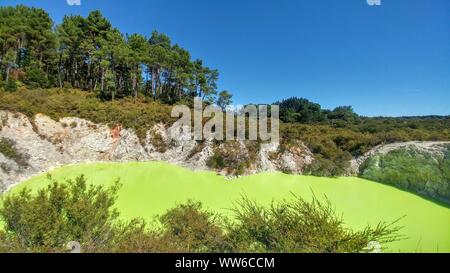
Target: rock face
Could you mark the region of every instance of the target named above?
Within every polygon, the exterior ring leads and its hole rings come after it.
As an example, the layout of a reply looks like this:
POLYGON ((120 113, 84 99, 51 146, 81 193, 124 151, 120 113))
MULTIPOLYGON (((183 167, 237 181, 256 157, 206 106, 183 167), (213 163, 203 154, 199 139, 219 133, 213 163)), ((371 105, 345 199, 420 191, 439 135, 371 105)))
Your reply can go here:
POLYGON ((257 169, 267 171, 275 171, 280 170, 287 173, 299 174, 303 173, 305 167, 313 163, 314 158, 312 152, 302 143, 298 141, 295 145, 290 146, 289 148, 282 152, 278 151, 278 146, 271 144, 266 144, 262 145, 259 156, 259 165, 257 169))
POLYGON ((358 175, 360 172, 360 166, 370 158, 374 156, 381 155, 385 155, 393 151, 404 149, 416 149, 425 153, 438 156, 442 156, 446 149, 446 145, 450 145, 450 142, 444 142, 446 141, 438 142, 428 142, 412 141, 410 142, 394 143, 382 145, 377 146, 372 149, 363 156, 351 160, 349 174, 354 175, 358 175))
POLYGON ((392 144, 376 147, 364 156, 352 161, 352 172, 364 178, 392 185, 428 197, 450 204, 450 142, 409 142, 392 144))
MULTIPOLYGON (((105 125, 93 123, 87 120, 76 118, 63 118, 58 121, 53 120, 47 116, 39 114, 31 119, 22 114, 0 111, 0 139, 6 139, 14 143, 13 147, 23 158, 26 164, 20 164, 0 153, 0 179, 4 189, 37 174, 48 171, 56 167, 69 164, 88 162, 99 162, 164 161, 197 170, 208 170, 207 162, 214 154, 214 148, 219 145, 210 140, 200 142, 194 141, 189 128, 168 128, 163 124, 158 124, 148 131, 145 139, 139 139, 134 131, 117 125, 112 128, 105 125)), ((269 171, 287 171, 291 173, 302 173, 306 165, 310 164, 313 160, 312 154, 307 147, 300 142, 298 146, 281 152, 277 144, 261 144, 255 163, 245 171, 245 175, 269 171)), ((246 146, 242 143, 238 143, 241 147, 241 152, 246 153, 246 146)))
MULTIPOLYGON (((240 141, 229 143, 218 143, 212 140, 194 141, 190 127, 182 128, 167 127, 163 124, 157 124, 146 133, 145 139, 139 139, 133 130, 118 125, 111 127, 101 124, 96 124, 84 119, 74 118, 66 118, 56 121, 40 113, 31 119, 22 114, 0 111, 0 140, 10 145, 9 152, 0 150, 0 192, 30 177, 63 165, 79 163, 101 162, 163 161, 197 170, 208 170, 208 163, 219 150, 228 162, 237 166, 245 166, 242 173, 246 175, 267 172, 279 171, 296 174, 302 174, 306 167, 314 162, 313 154, 300 140, 288 147, 281 147, 273 143, 265 144, 247 143, 240 141), (11 149, 15 151, 11 159, 11 149)), ((450 200, 450 178, 446 178, 450 167, 450 142, 407 142, 377 146, 362 157, 353 159, 350 163, 349 175, 358 175, 380 182, 391 183, 389 176, 403 177, 392 182, 397 186, 439 199, 450 200), (422 170, 435 170, 431 173, 416 173, 422 170), (397 151, 405 151, 402 155, 391 155, 397 151), (408 162, 412 167, 406 169, 404 162, 408 162)), ((214 171, 228 176, 228 167, 214 171)))

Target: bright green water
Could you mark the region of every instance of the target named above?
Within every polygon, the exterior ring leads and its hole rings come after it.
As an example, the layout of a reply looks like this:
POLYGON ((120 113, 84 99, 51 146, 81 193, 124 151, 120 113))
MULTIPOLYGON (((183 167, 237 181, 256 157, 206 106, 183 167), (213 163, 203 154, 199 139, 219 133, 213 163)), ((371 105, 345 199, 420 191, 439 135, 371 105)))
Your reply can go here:
MULTIPOLYGON (((268 205, 273 200, 292 198, 293 193, 308 199, 314 194, 319 197, 326 195, 350 227, 359 229, 369 224, 374 225, 380 221, 393 221, 404 216, 400 223, 404 228, 401 233, 410 239, 388 245, 392 251, 421 252, 450 252, 450 208, 432 202, 410 193, 388 186, 358 178, 324 178, 288 175, 278 173, 260 174, 229 181, 211 172, 193 172, 189 170, 163 163, 107 163, 103 164, 89 164, 64 167, 50 172, 55 179, 73 178, 84 173, 90 183, 109 185, 119 178, 123 186, 119 194, 117 204, 122 216, 128 219, 135 217, 142 217, 148 220, 172 207, 189 199, 201 201, 208 209, 228 215, 231 205, 243 195, 268 205)), ((15 192, 26 186, 35 189, 40 188, 48 183, 45 174, 31 179, 11 190, 15 192)))

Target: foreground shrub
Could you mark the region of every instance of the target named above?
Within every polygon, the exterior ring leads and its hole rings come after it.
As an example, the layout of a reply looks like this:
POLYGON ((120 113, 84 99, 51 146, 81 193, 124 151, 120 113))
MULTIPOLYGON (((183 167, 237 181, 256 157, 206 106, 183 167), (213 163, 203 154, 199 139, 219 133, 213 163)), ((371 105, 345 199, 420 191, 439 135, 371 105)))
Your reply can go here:
POLYGON ((87 186, 85 178, 81 176, 73 181, 63 184, 54 182, 46 188, 38 191, 37 194, 32 194, 30 190, 26 189, 15 195, 5 197, 0 213, 1 219, 5 223, 6 237, 2 245, 12 245, 12 251, 29 252, 57 252, 64 251, 65 244, 71 241, 81 242, 83 247, 88 250, 94 249, 102 246, 112 239, 115 232, 113 223, 118 217, 117 211, 113 209, 119 184, 107 189, 101 186, 87 186))
POLYGON ((220 224, 221 219, 216 215, 202 209, 202 204, 190 201, 185 204, 182 204, 172 209, 171 209, 159 218, 162 228, 163 239, 171 242, 171 244, 177 249, 184 252, 222 252, 228 249, 228 244, 224 232, 220 224))
POLYGON ((398 235, 399 228, 387 223, 381 223, 374 227, 367 227, 361 231, 353 231, 345 227, 342 218, 338 217, 329 201, 321 202, 315 197, 309 202, 297 196, 294 200, 276 203, 267 209, 247 199, 243 199, 235 209, 236 221, 230 228, 229 235, 234 251, 239 252, 299 253, 346 253, 365 252, 369 242, 375 241, 381 244, 392 242, 401 239, 398 235))
POLYGON ((4 231, 0 231, 0 252, 67 252, 66 243, 73 241, 79 242, 83 252, 172 252, 193 253, 216 252, 235 253, 240 252, 265 253, 269 252, 308 253, 365 252, 369 242, 376 241, 382 244, 401 239, 398 235, 399 229, 391 224, 381 223, 375 227, 368 227, 361 231, 354 231, 345 227, 341 218, 337 216, 329 202, 320 202, 315 198, 310 202, 297 198, 291 201, 284 201, 274 204, 270 207, 264 207, 244 198, 234 209, 234 218, 228 219, 204 210, 201 204, 192 201, 179 205, 156 218, 156 222, 149 226, 143 220, 135 219, 127 223, 118 220, 119 215, 114 206, 119 186, 118 183, 109 188, 98 186, 87 186, 85 177, 81 177, 63 184, 55 182, 33 195, 27 188, 17 194, 7 195, 0 210, 0 222, 4 222, 4 231))

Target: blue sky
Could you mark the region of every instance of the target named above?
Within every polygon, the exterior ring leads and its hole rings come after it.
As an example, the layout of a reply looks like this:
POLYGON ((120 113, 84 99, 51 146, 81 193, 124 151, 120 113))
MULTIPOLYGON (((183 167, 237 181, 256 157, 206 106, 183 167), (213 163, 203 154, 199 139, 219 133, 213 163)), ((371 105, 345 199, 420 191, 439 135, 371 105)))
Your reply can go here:
POLYGON ((303 97, 319 103, 327 109, 342 105, 352 105, 358 113, 369 116, 385 115, 390 116, 438 114, 450 116, 450 0, 382 0, 382 6, 369 6, 364 0, 143 0, 112 1, 108 0, 81 0, 81 6, 68 6, 65 0, 0 0, 0 5, 11 5, 22 4, 45 8, 56 22, 60 22, 64 14, 79 14, 86 15, 92 10, 99 9, 123 32, 149 34, 155 29, 168 34, 174 42, 188 49, 195 58, 201 58, 209 66, 220 69, 221 75, 219 88, 231 91, 234 95, 234 104, 257 103, 270 103, 282 98, 294 96, 303 97))

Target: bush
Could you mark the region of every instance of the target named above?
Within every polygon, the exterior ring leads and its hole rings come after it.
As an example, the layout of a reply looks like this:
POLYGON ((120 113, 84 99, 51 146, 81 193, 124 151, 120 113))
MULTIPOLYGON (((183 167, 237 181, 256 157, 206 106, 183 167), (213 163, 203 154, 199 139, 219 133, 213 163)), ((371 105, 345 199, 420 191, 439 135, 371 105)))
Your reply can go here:
POLYGON ((28 156, 21 153, 15 149, 15 145, 14 141, 11 140, 6 138, 0 138, 0 153, 4 155, 6 157, 16 162, 19 166, 24 167, 28 166, 28 156))
POLYGON ((401 229, 393 224, 380 223, 375 228, 367 227, 361 231, 353 231, 345 227, 342 218, 338 217, 329 201, 321 202, 314 197, 310 203, 301 198, 297 197, 290 201, 284 201, 273 204, 268 208, 263 207, 247 199, 242 200, 235 209, 236 221, 229 227, 229 235, 233 250, 239 252, 287 253, 353 253, 364 252, 370 241, 376 241, 382 244, 398 240, 400 238, 396 233, 401 229))
POLYGON ((167 150, 169 145, 167 144, 162 135, 156 132, 152 132, 151 137, 152 135, 151 141, 152 139, 152 144, 158 153, 165 153, 167 150))
POLYGON ((207 166, 213 169, 221 169, 225 168, 226 164, 225 166, 224 158, 220 155, 221 154, 215 153, 208 159, 207 164, 207 166))
POLYGON ((9 92, 13 92, 17 91, 18 87, 15 81, 16 80, 10 79, 6 82, 6 83, 4 87, 5 91, 9 92))
POLYGON ((32 68, 27 71, 26 76, 24 82, 28 87, 33 89, 36 88, 48 88, 50 84, 46 73, 42 69, 36 68, 32 68))
POLYGON ((119 221, 119 213, 114 209, 119 187, 118 183, 109 188, 98 186, 87 186, 85 177, 81 176, 74 180, 61 184, 55 181, 46 188, 34 193, 26 189, 16 194, 5 196, 0 213, 0 219, 4 224, 4 231, 0 231, 0 252, 67 252, 65 245, 72 240, 80 243, 82 252, 171 252, 194 253, 212 252, 225 253, 248 253, 285 252, 290 253, 309 252, 337 252, 350 253, 365 252, 369 242, 374 241, 385 243, 401 239, 398 235, 399 229, 392 224, 380 223, 374 228, 368 227, 361 231, 353 231, 345 227, 341 218, 337 216, 329 202, 320 202, 314 198, 310 203, 298 197, 290 201, 283 201, 266 208, 246 199, 236 203, 233 220, 228 219, 204 210, 201 204, 191 201, 177 206, 157 218, 154 226, 148 226, 143 220, 135 219, 127 223, 119 221))
POLYGON ((349 165, 349 160, 352 158, 348 156, 347 157, 333 160, 323 158, 321 155, 317 155, 312 164, 305 167, 305 173, 317 176, 328 177, 332 177, 341 176, 345 175, 348 171, 349 165))
POLYGON ((255 142, 253 144, 249 143, 244 143, 246 149, 243 149, 238 141, 230 141, 229 142, 225 142, 218 146, 214 147, 214 154, 209 158, 207 162, 207 166, 213 169, 222 170, 226 171, 227 174, 240 175, 245 174, 245 169, 255 162, 257 154, 259 150, 259 143, 255 142), (254 147, 256 144, 258 148, 254 147))
POLYGON ((274 104, 280 105, 280 119, 284 122, 297 122, 306 123, 322 121, 326 119, 326 116, 320 105, 309 101, 306 99, 293 97, 274 104))
POLYGON ((203 210, 201 203, 189 201, 185 204, 182 204, 170 210, 159 218, 163 228, 163 239, 169 241, 180 250, 184 252, 202 252, 206 253, 215 252, 222 252, 228 248, 228 244, 226 241, 225 234, 218 222, 217 216, 212 213, 203 210))
POLYGON ((64 251, 65 244, 71 241, 77 241, 82 243, 84 249, 88 250, 100 247, 111 239, 114 233, 113 223, 118 217, 117 211, 113 209, 119 184, 107 189, 100 186, 87 186, 85 178, 81 176, 76 179, 65 184, 53 183, 45 189, 39 191, 34 196, 27 188, 15 195, 5 197, 0 213, 1 218, 4 222, 6 231, 9 236, 7 242, 12 244, 23 252, 59 252, 64 251))

